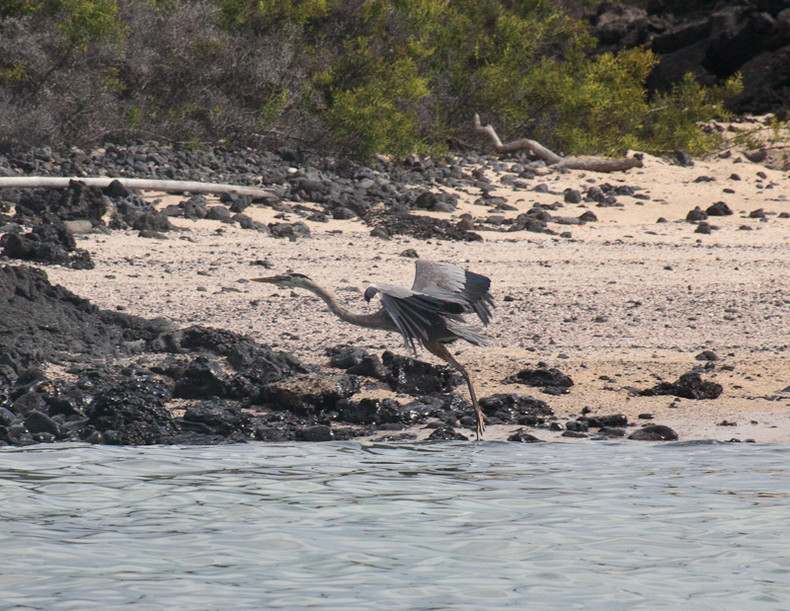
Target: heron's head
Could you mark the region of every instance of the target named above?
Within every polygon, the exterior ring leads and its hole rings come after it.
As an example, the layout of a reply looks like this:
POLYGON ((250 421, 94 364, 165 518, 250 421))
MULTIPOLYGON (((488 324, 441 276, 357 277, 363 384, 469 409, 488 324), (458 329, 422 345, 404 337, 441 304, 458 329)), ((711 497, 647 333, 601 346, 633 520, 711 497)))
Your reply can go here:
POLYGON ((274 284, 280 286, 295 288, 308 288, 312 283, 311 279, 306 275, 299 273, 290 273, 286 274, 268 277, 256 278, 250 279, 251 281, 274 284))
POLYGON ((369 287, 365 290, 363 295, 366 302, 370 302, 373 297, 378 293, 378 289, 374 287, 370 286, 372 287, 369 287))

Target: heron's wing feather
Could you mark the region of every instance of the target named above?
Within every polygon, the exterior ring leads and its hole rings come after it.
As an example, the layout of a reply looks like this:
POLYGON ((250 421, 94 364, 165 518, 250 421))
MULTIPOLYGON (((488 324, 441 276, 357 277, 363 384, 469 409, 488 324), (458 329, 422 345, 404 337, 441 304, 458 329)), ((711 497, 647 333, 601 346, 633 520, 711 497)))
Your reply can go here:
POLYGON ((493 307, 493 299, 489 292, 491 282, 489 278, 480 274, 468 271, 449 263, 441 263, 418 259, 416 263, 416 271, 412 291, 420 292, 445 301, 459 303, 475 312, 484 324, 488 324, 491 318, 491 307, 493 307))
POLYGON ((402 335, 406 346, 416 352, 416 341, 429 340, 446 333, 447 325, 445 318, 460 320, 460 308, 456 310, 457 303, 448 303, 438 298, 409 290, 402 287, 380 284, 375 286, 378 290, 382 305, 389 315, 402 335))

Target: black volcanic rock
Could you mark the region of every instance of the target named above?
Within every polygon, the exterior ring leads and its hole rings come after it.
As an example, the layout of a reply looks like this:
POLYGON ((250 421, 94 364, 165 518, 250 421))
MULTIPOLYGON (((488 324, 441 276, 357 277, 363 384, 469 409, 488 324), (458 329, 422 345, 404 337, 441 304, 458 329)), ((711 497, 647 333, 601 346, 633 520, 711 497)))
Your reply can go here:
POLYGON ((627 437, 632 440, 651 441, 673 441, 678 439, 677 433, 672 429, 664 425, 649 424, 633 432, 633 433, 627 437))
POLYGON ((639 392, 643 396, 670 395, 685 398, 698 400, 707 399, 717 399, 721 394, 724 388, 720 384, 708 381, 703 381, 699 373, 692 371, 684 374, 674 383, 663 382, 653 387, 639 392))
POLYGON ((539 367, 535 369, 525 368, 507 378, 505 382, 525 384, 531 386, 541 387, 545 389, 557 389, 565 391, 574 384, 572 379, 555 368, 539 367))
POLYGON ((678 0, 652 0, 643 7, 626 7, 613 3, 603 3, 587 17, 592 26, 591 33, 602 42, 598 52, 619 50, 643 46, 655 54, 660 62, 648 78, 648 85, 652 91, 665 91, 681 81, 686 73, 691 73, 703 86, 721 85, 727 78, 739 72, 743 77, 743 92, 728 102, 728 108, 737 113, 761 114, 786 110, 790 99, 790 15, 785 1, 750 2, 746 0, 731 2, 708 0, 698 2, 682 2, 678 0))
POLYGON ((411 358, 398 355, 386 350, 381 357, 386 373, 386 379, 392 391, 423 395, 436 392, 441 393, 449 392, 462 381, 460 374, 448 366, 437 366, 411 358))
POLYGON ((75 269, 92 269, 94 265, 89 253, 85 250, 76 248, 76 243, 71 232, 62 221, 57 220, 52 223, 43 223, 36 225, 28 234, 5 233, 0 240, 0 246, 4 247, 0 254, 9 258, 49 264, 58 264, 75 269))
POLYGON ((150 321, 116 312, 103 311, 62 287, 50 285, 45 272, 30 267, 6 265, 0 268, 0 350, 14 361, 27 365, 60 360, 67 353, 78 353, 107 359, 133 349, 131 343, 154 338, 167 328, 167 323, 161 320, 150 321))
POLYGON ((167 443, 176 431, 171 413, 164 407, 164 403, 169 394, 169 388, 162 382, 149 377, 132 377, 119 379, 112 385, 101 390, 93 399, 86 410, 89 420, 89 425, 99 433, 101 442, 114 445, 135 445, 167 443))
POLYGON ((710 216, 724 216, 731 215, 734 213, 724 201, 720 201, 713 204, 707 208, 705 212, 710 216))

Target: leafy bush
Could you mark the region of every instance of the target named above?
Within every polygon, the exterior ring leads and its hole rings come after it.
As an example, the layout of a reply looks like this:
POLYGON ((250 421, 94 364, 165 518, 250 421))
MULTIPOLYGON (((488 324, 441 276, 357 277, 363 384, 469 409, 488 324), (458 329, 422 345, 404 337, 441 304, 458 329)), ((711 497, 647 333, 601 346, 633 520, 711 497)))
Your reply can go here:
POLYGON ((723 100, 739 91, 738 78, 720 87, 703 88, 689 78, 650 101, 644 85, 656 59, 643 49, 595 56, 595 43, 581 23, 571 19, 551 0, 267 0, 0 0, 0 147, 92 145, 105 141, 151 138, 196 144, 221 141, 250 145, 283 144, 347 151, 367 159, 377 154, 442 153, 451 144, 473 140, 471 116, 478 111, 505 139, 529 136, 564 154, 618 154, 628 148, 653 152, 681 148, 695 152, 711 147, 711 139, 698 128, 698 122, 724 115, 723 100))
POLYGON ((660 151, 683 149, 693 153, 700 153, 708 150, 720 141, 720 136, 716 133, 703 132, 699 127, 700 123, 714 119, 726 119, 731 117, 724 104, 727 98, 738 95, 744 87, 739 73, 727 80, 724 85, 713 87, 702 87, 696 82, 691 74, 687 74, 682 81, 674 86, 670 92, 658 95, 653 102, 654 111, 645 120, 639 131, 645 150, 660 151))

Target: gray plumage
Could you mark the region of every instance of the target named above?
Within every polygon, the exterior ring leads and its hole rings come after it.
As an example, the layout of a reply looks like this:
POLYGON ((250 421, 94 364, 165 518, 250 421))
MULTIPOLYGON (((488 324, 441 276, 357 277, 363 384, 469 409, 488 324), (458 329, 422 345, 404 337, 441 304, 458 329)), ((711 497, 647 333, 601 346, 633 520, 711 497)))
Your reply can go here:
POLYGON ((252 280, 309 290, 325 301, 333 313, 346 322, 364 327, 399 332, 407 348, 416 354, 418 342, 432 353, 455 367, 465 377, 477 418, 477 437, 482 436, 484 421, 468 372, 447 350, 446 344, 461 339, 476 345, 486 345, 486 341, 480 329, 467 324, 463 315, 474 312, 485 326, 490 322, 493 300, 489 292, 490 279, 485 276, 465 270, 453 264, 432 262, 420 259, 416 261, 415 278, 411 289, 388 284, 375 284, 364 291, 364 298, 368 302, 378 294, 382 307, 372 314, 353 313, 341 306, 333 296, 305 275, 296 273, 252 280))

